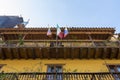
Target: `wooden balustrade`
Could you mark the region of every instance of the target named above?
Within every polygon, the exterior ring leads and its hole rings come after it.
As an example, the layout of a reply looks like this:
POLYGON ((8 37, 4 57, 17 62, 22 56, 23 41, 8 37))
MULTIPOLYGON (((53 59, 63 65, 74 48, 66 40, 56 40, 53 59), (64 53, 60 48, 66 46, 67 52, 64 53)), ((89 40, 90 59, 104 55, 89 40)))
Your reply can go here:
POLYGON ((0 73, 0 80, 120 80, 120 73, 115 73, 105 72, 91 73, 45 73, 35 72, 37 73, 34 72, 32 73, 0 73))

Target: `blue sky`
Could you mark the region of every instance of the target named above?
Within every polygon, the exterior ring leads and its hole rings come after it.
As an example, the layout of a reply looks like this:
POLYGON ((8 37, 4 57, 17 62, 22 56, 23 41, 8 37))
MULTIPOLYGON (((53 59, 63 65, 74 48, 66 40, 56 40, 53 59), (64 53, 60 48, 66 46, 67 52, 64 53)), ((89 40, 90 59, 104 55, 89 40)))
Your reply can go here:
POLYGON ((48 23, 51 27, 56 27, 56 24, 59 24, 59 26, 63 26, 63 27, 67 25, 69 27, 113 27, 115 28, 117 33, 120 33, 120 0, 0 0, 0 15, 16 15, 20 16, 21 15, 23 16, 25 21, 27 21, 27 19, 30 19, 30 21, 27 27, 47 27, 48 23))

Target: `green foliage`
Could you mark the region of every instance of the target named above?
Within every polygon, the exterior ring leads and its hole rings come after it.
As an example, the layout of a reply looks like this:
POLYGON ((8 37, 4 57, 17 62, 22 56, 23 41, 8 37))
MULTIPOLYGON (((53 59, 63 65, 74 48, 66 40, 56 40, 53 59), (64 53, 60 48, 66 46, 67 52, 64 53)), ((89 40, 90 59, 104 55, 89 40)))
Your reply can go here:
POLYGON ((120 40, 120 37, 118 37, 118 40, 120 40))
POLYGON ((4 80, 4 79, 6 76, 6 74, 2 73, 0 73, 0 80, 4 80))
POLYGON ((3 44, 5 42, 1 40, 0 39, 0 44, 3 44))
POLYGON ((16 73, 13 74, 11 73, 12 74, 0 73, 0 80, 8 80, 9 75, 11 79, 9 80, 18 80, 18 76, 17 78, 18 74, 16 73))
MULTIPOLYGON (((25 67, 22 69, 26 72, 32 72, 34 73, 30 75, 32 76, 28 76, 25 78, 29 77, 27 78, 34 78, 38 80, 39 80, 39 77, 35 75, 37 74, 34 72, 38 71, 36 72, 42 72, 42 69, 43 65, 41 61, 33 65, 32 63, 30 67, 25 67)), ((18 72, 19 73, 12 74, 8 75, 10 74, 3 74, 5 73, 1 74, 0 75, 0 80, 6 80, 7 78, 7 76, 12 76, 12 80, 16 80, 18 77, 20 71, 19 71, 13 67, 7 66, 9 68, 14 70, 18 72)), ((64 73, 73 73, 77 72, 77 69, 71 69, 73 70, 69 69, 63 68, 63 79, 68 80, 70 80, 71 76, 64 73)), ((77 78, 76 77, 76 79, 77 79, 77 78)))
POLYGON ((13 43, 9 40, 6 42, 9 44, 13 43))
POLYGON ((22 34, 20 34, 19 37, 19 44, 22 45, 24 44, 24 41, 22 39, 22 34))
MULTIPOLYGON (((35 75, 36 73, 34 73, 34 70, 35 72, 38 71, 38 72, 42 72, 42 62, 36 63, 35 65, 31 64, 32 67, 25 67, 23 68, 25 72, 33 72, 33 74, 31 76, 28 76, 28 77, 32 77, 33 79, 34 77, 37 78, 37 80, 39 80, 38 77, 36 77, 36 75, 35 75)), ((20 71, 17 69, 15 68, 10 66, 6 66, 6 67, 11 69, 15 71, 17 71, 16 73, 13 74, 0 73, 0 80, 8 80, 8 76, 11 76, 11 80, 18 80, 18 76, 20 71), (18 72, 18 73, 17 73, 18 72)))
POLYGON ((73 72, 77 72, 77 69, 74 69, 73 72))

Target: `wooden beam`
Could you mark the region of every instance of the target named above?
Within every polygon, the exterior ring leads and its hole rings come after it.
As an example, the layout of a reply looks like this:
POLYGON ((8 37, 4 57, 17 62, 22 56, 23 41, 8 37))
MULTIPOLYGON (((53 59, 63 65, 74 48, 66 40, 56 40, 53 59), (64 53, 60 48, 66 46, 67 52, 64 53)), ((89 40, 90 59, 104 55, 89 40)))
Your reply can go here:
MULTIPOLYGON (((46 32, 42 32, 38 31, 39 32, 32 31, 34 32, 2 32, 2 34, 46 34, 46 32)), ((68 34, 104 34, 102 35, 107 34, 113 34, 110 32, 71 32, 68 34)), ((53 34, 56 34, 56 32, 53 32, 53 34)))
POLYGON ((20 48, 16 48, 16 52, 18 53, 16 53, 18 57, 18 59, 21 59, 20 48))
POLYGON ((96 52, 96 48, 92 48, 94 49, 93 56, 90 58, 95 58, 96 52))
POLYGON ((120 47, 118 48, 117 59, 120 59, 120 47))
POLYGON ((100 37, 100 36, 95 35, 95 37, 94 35, 95 39, 98 39, 99 41, 100 37))
POLYGON ((90 48, 87 48, 87 57, 89 60, 90 57, 91 52, 90 54, 90 48))
MULTIPOLYGON (((22 40, 23 42, 27 34, 24 34, 23 38, 22 36, 22 40)), ((20 43, 19 43, 15 46, 20 46, 20 43)), ((19 41, 19 40, 18 39, 18 41, 19 41)))
POLYGON ((4 48, 0 48, 0 53, 1 59, 5 59, 5 55, 3 49, 4 48))
POLYGON ((11 60, 12 59, 14 58, 13 53, 11 50, 11 48, 7 48, 8 53, 6 54, 9 54, 11 60))
POLYGON ((2 55, 2 59, 6 59, 6 55, 4 49, 5 48, 1 48, 2 55))
POLYGON ((28 59, 27 50, 26 48, 22 48, 25 59, 28 59))
POLYGON ((110 59, 112 59, 113 58, 115 54, 114 50, 116 49, 112 48, 111 47, 110 55, 110 59))
POLYGON ((23 38, 22 39, 22 40, 26 39, 24 38, 29 34, 24 34, 23 38))
POLYGON ((65 60, 66 58, 67 51, 64 47, 64 54, 63 52, 64 58, 65 60))
POLYGON ((96 47, 96 46, 90 34, 88 34, 88 36, 94 47, 96 47))
POLYGON ((44 48, 41 47, 40 49, 41 53, 41 59, 45 58, 44 57, 44 48))
POLYGON ((42 55, 41 46, 40 48, 38 47, 34 50, 36 51, 36 55, 37 53, 40 58, 41 59, 42 59, 42 55))
POLYGON ((30 48, 32 49, 32 58, 35 59, 36 57, 35 53, 35 49, 34 48, 30 48))
MULTIPOLYGON (((76 31, 85 32, 91 32, 89 31, 94 32, 111 32, 112 33, 116 30, 113 28, 83 28, 79 27, 77 28, 68 28, 68 30, 70 30, 72 32, 76 31)), ((2 28, 1 27, 0 32, 10 31, 14 32, 12 31, 17 31, 24 32, 28 31, 29 32, 34 31, 38 32, 36 31, 46 31, 47 33, 48 28, 2 28)), ((51 30, 55 32, 56 30, 55 26, 54 28, 51 28, 51 30)), ((61 27, 62 30, 65 28, 61 27)))
POLYGON ((57 46, 55 50, 55 55, 56 59, 58 59, 58 55, 59 55, 57 46))
POLYGON ((98 48, 96 46, 95 51, 94 57, 96 60, 98 52, 98 48))
POLYGON ((82 48, 79 48, 79 59, 83 58, 82 57, 82 48))
POLYGON ((102 54, 102 58, 105 59, 107 54, 107 48, 105 47, 104 46, 102 54))
POLYGON ((74 52, 73 54, 74 48, 71 47, 70 51, 70 55, 71 59, 74 59, 74 52))
MULTIPOLYGON (((44 40, 46 39, 37 40, 33 40, 31 37, 31 40, 24 40, 24 42, 44 42, 42 41, 47 42, 52 42, 57 40, 54 39, 50 40, 52 39, 46 40, 48 39, 44 40)), ((76 40, 68 40, 70 39, 66 40, 58 40, 58 41, 67 42, 73 42, 76 40)), ((91 40, 77 40, 76 41, 83 42, 91 42, 91 40)), ((107 40, 92 40, 95 42, 102 42, 107 40)), ((14 41, 18 42, 20 40, 11 40, 9 41, 14 41)))
POLYGON ((17 37, 15 33, 14 35, 14 39, 17 40, 17 37))
POLYGON ((2 57, 2 52, 0 47, 0 60, 2 57))
POLYGON ((89 80, 96 80, 95 75, 96 74, 92 74, 92 78, 89 80))
POLYGON ((16 58, 14 57, 13 48, 10 48, 11 53, 12 57, 12 59, 16 58))
POLYGON ((50 48, 47 48, 48 52, 47 50, 48 53, 47 58, 50 59, 50 48))

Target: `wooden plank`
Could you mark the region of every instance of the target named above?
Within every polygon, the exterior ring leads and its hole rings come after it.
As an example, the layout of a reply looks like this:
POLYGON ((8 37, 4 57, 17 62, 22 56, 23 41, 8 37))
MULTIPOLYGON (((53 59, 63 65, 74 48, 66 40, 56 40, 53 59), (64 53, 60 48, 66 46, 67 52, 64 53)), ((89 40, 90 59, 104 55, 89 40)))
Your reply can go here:
MULTIPOLYGON (((46 34, 46 32, 42 32, 38 31, 39 32, 32 31, 34 32, 1 32, 4 34, 46 34)), ((113 34, 110 32, 71 32, 68 34, 113 34)), ((53 34, 56 34, 56 32, 53 32, 53 34)))
POLYGON ((72 52, 74 55, 73 56, 74 58, 72 59, 76 58, 74 59, 79 59, 79 48, 77 47, 75 48, 74 49, 72 52))
POLYGON ((87 58, 87 48, 82 48, 82 58, 87 58))
POLYGON ((32 48, 32 58, 35 59, 36 57, 35 52, 35 48, 32 48))
POLYGON ((83 58, 82 57, 82 48, 79 48, 79 59, 83 58))
POLYGON ((0 51, 1 55, 1 59, 6 59, 6 54, 5 56, 3 48, 0 48, 1 50, 0 51))
POLYGON ((71 59, 74 59, 74 48, 71 48, 70 51, 70 55, 71 59))
POLYGON ((88 36, 92 43, 95 48, 96 46, 96 45, 93 40, 90 34, 88 34, 88 36))
POLYGON ((118 49, 117 55, 117 59, 120 59, 120 46, 118 49))
POLYGON ((105 59, 107 54, 107 48, 105 46, 103 49, 102 58, 105 59))
POLYGON ((94 46, 93 48, 89 48, 88 52, 89 56, 89 58, 93 58, 91 59, 95 58, 96 48, 94 46))
MULTIPOLYGON (((49 40, 43 39, 38 40, 34 40, 31 38, 27 39, 25 39, 24 42, 44 42, 42 41, 47 42, 52 42, 57 40, 52 39, 52 40, 47 39, 49 40), (29 41, 29 39, 30 39, 30 40, 29 41)), ((91 42, 91 40, 86 40, 82 39, 84 40, 78 39, 76 41, 81 42, 91 42)), ((59 40, 57 41, 67 42, 73 42, 76 40, 59 40)), ((103 42, 107 40, 105 40, 92 40, 95 42, 103 42)), ((14 41, 18 42, 20 40, 9 40, 11 41, 15 42, 14 41)), ((29 35, 28 37, 30 37, 29 35)))
POLYGON ((58 48, 56 48, 55 51, 55 56, 57 60, 58 58, 58 48))
POLYGON ((21 59, 20 48, 16 48, 16 54, 18 59, 21 59))
POLYGON ((94 57, 96 60, 97 57, 98 52, 99 54, 98 48, 96 46, 95 51, 94 57))
POLYGON ((38 50, 40 57, 41 60, 42 58, 42 53, 41 48, 39 48, 39 52, 38 50))
POLYGON ((12 59, 14 58, 13 53, 11 49, 12 48, 7 48, 8 52, 7 54, 9 54, 9 58, 12 59))
MULTIPOLYGON (((40 48, 41 52, 41 59, 45 58, 44 57, 44 49, 42 48, 40 48)), ((51 51, 52 51, 52 50, 51 49, 51 51)), ((52 55, 52 54, 51 53, 51 55, 52 55)))
POLYGON ((110 47, 106 48, 106 54, 105 58, 109 59, 113 59, 111 58, 115 56, 113 56, 114 54, 112 56, 112 48, 108 48, 110 47))
POLYGON ((50 50, 51 49, 47 48, 47 55, 48 53, 47 58, 50 59, 50 50))
POLYGON ((2 52, 0 47, 0 60, 2 57, 2 52))
POLYGON ((26 48, 22 48, 23 52, 22 54, 24 54, 24 58, 27 59, 28 59, 27 50, 26 48))
POLYGON ((115 54, 116 49, 115 48, 111 48, 110 59, 115 58, 116 52, 115 54))
POLYGON ((64 53, 63 56, 64 54, 64 59, 66 59, 67 50, 64 48, 63 47, 64 51, 64 53))
POLYGON ((66 50, 66 58, 71 58, 71 48, 67 47, 69 48, 65 48, 66 50))
POLYGON ((51 47, 49 51, 50 53, 50 58, 56 58, 57 60, 57 55, 59 55, 55 52, 57 52, 57 49, 55 47, 51 47))
POLYGON ((60 47, 58 51, 59 51, 59 58, 63 59, 64 57, 64 48, 62 47, 60 47))
MULTIPOLYGON (((49 58, 49 52, 50 52, 49 48, 45 48, 47 47, 43 48, 42 47, 43 51, 42 54, 44 58, 49 58)), ((56 57, 55 56, 56 52, 54 55, 52 53, 52 56, 56 57)), ((53 51, 55 52, 57 51, 53 51)))
POLYGON ((91 55, 90 50, 90 48, 87 48, 87 55, 86 53, 88 60, 90 57, 90 53, 91 55))
POLYGON ((26 46, 26 53, 28 57, 28 58, 32 58, 33 57, 32 54, 32 48, 30 47, 27 48, 26 46))
POLYGON ((9 54, 8 53, 7 48, 2 48, 3 56, 4 57, 7 59, 9 58, 9 54))
POLYGON ((9 47, 5 48, 3 48, 4 53, 7 59, 11 59, 12 58, 11 51, 9 47))
POLYGON ((19 50, 20 50, 20 54, 21 58, 29 59, 28 58, 26 54, 26 51, 24 47, 20 47, 19 50))
POLYGON ((113 53, 114 55, 113 50, 113 49, 112 47, 110 51, 109 58, 112 59, 113 57, 113 53))
POLYGON ((97 48, 96 50, 97 46, 96 48, 95 46, 93 56, 92 58, 96 58, 97 48))
POLYGON ((99 47, 97 57, 100 58, 104 57, 103 56, 103 48, 104 47, 100 48, 99 47))
POLYGON ((33 57, 32 54, 32 48, 28 48, 27 51, 28 58, 32 58, 33 57))
POLYGON ((17 58, 16 53, 17 55, 16 50, 16 48, 11 48, 11 52, 13 56, 13 59, 16 59, 17 58))
POLYGON ((36 58, 40 58, 41 56, 40 49, 41 48, 37 47, 36 46, 35 51, 36 58))

